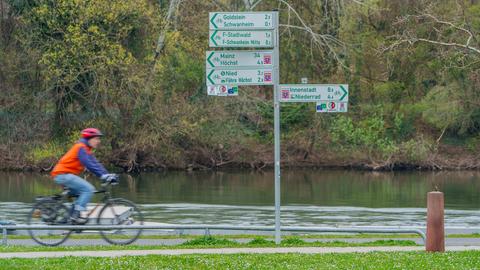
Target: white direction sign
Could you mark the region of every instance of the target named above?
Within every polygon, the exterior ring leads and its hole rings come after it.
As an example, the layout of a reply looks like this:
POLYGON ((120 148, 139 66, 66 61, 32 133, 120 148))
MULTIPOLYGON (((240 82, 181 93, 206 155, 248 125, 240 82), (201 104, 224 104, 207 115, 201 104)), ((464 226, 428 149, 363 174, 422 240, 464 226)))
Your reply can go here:
POLYGON ((348 102, 348 85, 342 84, 321 84, 317 85, 309 84, 294 84, 290 85, 280 85, 281 97, 281 102, 306 102, 329 101, 335 101, 348 102))
POLYGON ((236 85, 273 85, 273 69, 250 69, 242 70, 220 69, 207 69, 207 76, 206 80, 208 85, 223 85, 227 84, 236 85))
POLYGON ((228 29, 232 30, 241 29, 274 29, 273 16, 273 12, 209 12, 209 29, 228 29))
POLYGON ((210 30, 209 35, 209 47, 263 47, 268 48, 273 47, 273 40, 274 34, 273 30, 214 30, 210 30))
POLYGON ((328 101, 320 101, 322 102, 317 102, 316 109, 317 112, 347 112, 348 110, 348 102, 328 101))
POLYGON ((207 68, 224 67, 232 67, 236 68, 241 67, 265 67, 265 68, 273 66, 273 51, 206 51, 206 64, 207 68))

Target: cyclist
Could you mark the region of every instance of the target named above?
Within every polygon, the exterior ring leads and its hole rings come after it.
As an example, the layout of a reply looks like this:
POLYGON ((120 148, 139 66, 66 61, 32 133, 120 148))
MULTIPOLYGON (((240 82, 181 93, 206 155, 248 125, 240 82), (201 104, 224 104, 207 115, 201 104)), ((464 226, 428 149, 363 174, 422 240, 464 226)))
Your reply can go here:
POLYGON ((52 171, 51 175, 56 183, 63 186, 68 187, 73 195, 79 195, 74 203, 74 207, 71 216, 71 222, 79 224, 87 223, 87 219, 83 217, 82 212, 87 210, 86 207, 92 196, 95 189, 90 183, 78 175, 83 172, 85 168, 104 181, 117 181, 118 175, 109 173, 102 164, 97 161, 91 150, 97 148, 100 144, 101 131, 95 128, 87 128, 81 131, 81 139, 61 158, 52 171))

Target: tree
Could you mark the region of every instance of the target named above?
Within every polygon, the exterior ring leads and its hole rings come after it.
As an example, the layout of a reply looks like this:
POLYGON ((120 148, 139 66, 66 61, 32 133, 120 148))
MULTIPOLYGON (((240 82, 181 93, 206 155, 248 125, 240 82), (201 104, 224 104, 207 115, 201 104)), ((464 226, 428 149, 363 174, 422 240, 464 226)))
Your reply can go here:
POLYGON ((148 1, 79 1, 63 0, 57 1, 43 0, 35 2, 34 6, 22 12, 22 21, 24 25, 22 38, 24 49, 38 53, 38 63, 42 66, 43 88, 53 100, 55 111, 54 123, 58 124, 55 129, 58 134, 68 125, 67 112, 81 112, 91 114, 100 112, 115 103, 124 109, 130 101, 124 99, 138 90, 135 85, 141 82, 140 73, 135 74, 145 58, 144 49, 151 40, 150 35, 144 29, 154 30, 155 24, 148 1))

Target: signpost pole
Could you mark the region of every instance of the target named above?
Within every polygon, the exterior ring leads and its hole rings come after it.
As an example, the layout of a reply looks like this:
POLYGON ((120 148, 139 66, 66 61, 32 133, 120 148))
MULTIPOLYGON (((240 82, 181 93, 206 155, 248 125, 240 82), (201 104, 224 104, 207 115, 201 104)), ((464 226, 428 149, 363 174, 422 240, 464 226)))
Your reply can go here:
POLYGON ((278 10, 273 12, 274 18, 274 23, 275 27, 274 34, 274 49, 273 51, 274 63, 273 81, 274 85, 274 168, 275 180, 274 184, 275 188, 275 243, 279 245, 281 241, 280 220, 280 185, 280 117, 280 94, 279 87, 280 79, 279 56, 279 30, 278 32, 279 24, 279 14, 278 10))

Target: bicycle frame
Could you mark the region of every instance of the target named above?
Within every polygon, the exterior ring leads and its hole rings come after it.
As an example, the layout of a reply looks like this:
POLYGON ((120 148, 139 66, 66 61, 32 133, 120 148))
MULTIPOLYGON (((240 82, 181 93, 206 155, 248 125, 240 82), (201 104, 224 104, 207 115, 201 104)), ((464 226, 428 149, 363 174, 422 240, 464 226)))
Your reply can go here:
MULTIPOLYGON (((94 192, 94 194, 97 194, 104 193, 103 197, 101 200, 101 202, 105 203, 111 199, 111 194, 109 190, 108 191, 106 187, 103 187, 103 188, 99 190, 94 192)), ((89 210, 87 213, 87 218, 91 218, 90 217, 95 211, 96 210, 100 207, 101 207, 101 203, 96 203, 96 204, 93 209, 89 210)))

